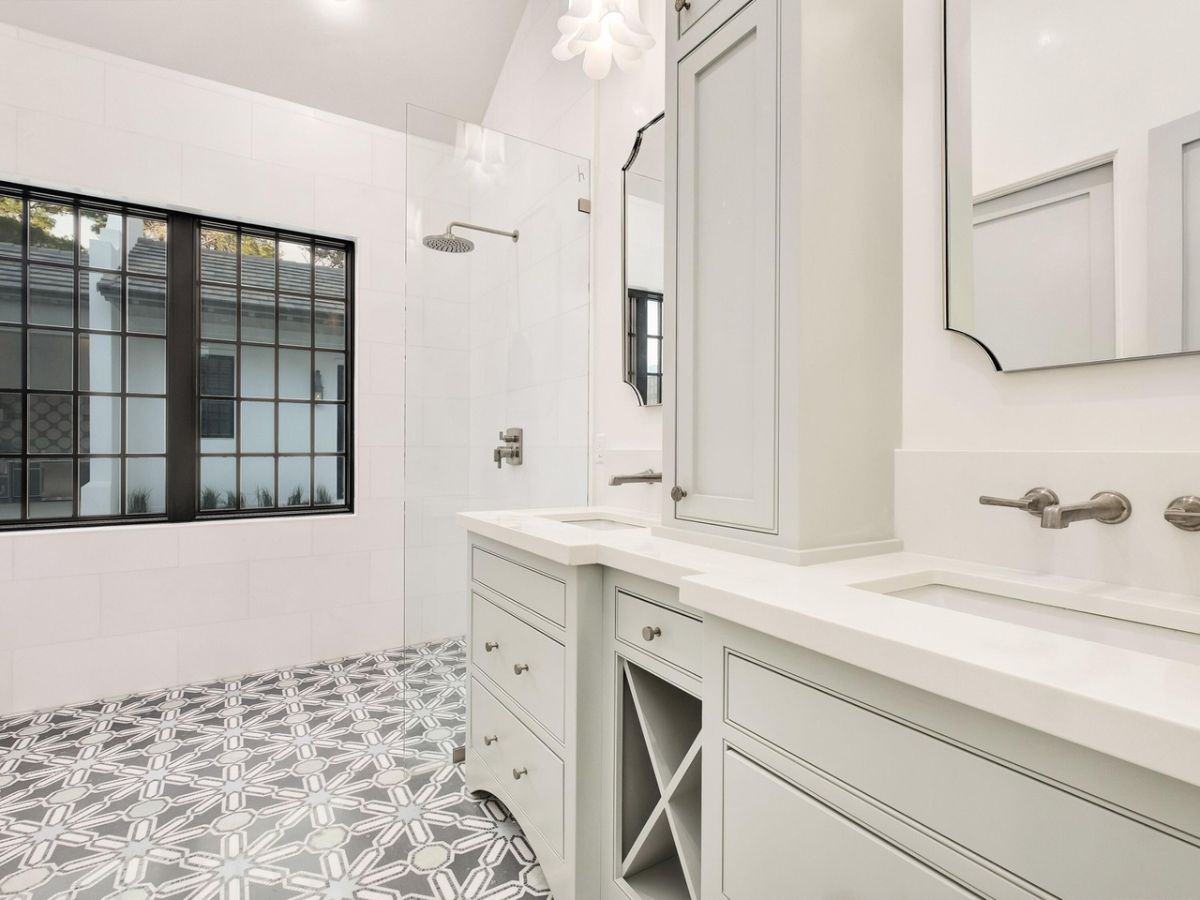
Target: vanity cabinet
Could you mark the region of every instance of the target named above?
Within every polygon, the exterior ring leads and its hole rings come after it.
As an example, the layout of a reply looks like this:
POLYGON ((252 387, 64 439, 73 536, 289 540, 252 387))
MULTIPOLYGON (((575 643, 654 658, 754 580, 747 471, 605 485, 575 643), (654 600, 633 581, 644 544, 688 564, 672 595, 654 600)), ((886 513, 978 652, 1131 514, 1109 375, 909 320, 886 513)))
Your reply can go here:
POLYGON ((1200 789, 1190 786, 729 623, 711 619, 706 624, 705 751, 706 833, 724 835, 706 846, 704 881, 706 895, 737 900, 773 895, 767 888, 792 881, 813 886, 808 896, 899 896, 1084 897, 1094 900, 1194 898, 1200 888, 1200 789), (781 830, 797 839, 791 856, 769 852, 781 830), (896 884, 882 893, 871 885, 896 884))
POLYGON ((491 793, 505 804, 522 825, 557 900, 592 900, 599 879, 598 852, 601 826, 592 811, 599 807, 602 791, 595 772, 601 730, 600 707, 601 570, 596 566, 566 567, 474 534, 470 536, 471 616, 468 640, 468 741, 465 768, 467 789, 491 793))
POLYGON ((693 3, 668 30, 666 341, 664 525, 713 536, 740 537, 798 550, 891 538, 891 456, 899 437, 900 305, 900 5, 891 0, 725 0, 693 3))

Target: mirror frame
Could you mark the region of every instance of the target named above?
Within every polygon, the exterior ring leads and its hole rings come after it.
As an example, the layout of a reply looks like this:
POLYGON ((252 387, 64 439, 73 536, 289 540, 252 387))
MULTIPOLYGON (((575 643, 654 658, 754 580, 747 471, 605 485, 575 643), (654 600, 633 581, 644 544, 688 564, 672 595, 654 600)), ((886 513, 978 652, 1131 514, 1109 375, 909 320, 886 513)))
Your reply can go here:
POLYGON ((645 132, 665 119, 665 111, 655 116, 648 122, 637 130, 629 157, 622 167, 621 232, 621 298, 622 320, 621 336, 622 346, 622 379, 632 390, 640 406, 648 406, 646 400, 633 382, 629 379, 630 365, 629 338, 630 331, 627 271, 627 231, 628 219, 627 202, 628 192, 627 188, 628 174, 639 154, 645 132))

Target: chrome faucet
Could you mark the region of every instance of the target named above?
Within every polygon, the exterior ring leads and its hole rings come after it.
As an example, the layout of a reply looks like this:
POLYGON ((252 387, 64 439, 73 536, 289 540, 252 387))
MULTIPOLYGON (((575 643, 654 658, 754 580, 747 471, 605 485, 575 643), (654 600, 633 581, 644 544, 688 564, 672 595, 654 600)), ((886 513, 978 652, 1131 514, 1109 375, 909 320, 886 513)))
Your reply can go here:
POLYGON ((522 466, 523 458, 523 429, 514 427, 499 433, 499 439, 502 443, 493 450, 493 460, 498 468, 501 468, 503 461, 507 461, 510 465, 522 466))
POLYGON ((648 469, 641 472, 630 475, 615 475, 611 477, 609 482, 610 486, 616 486, 634 483, 660 483, 662 480, 662 472, 656 472, 652 469, 648 469))
POLYGON ((1012 508, 1024 511, 1033 516, 1040 517, 1045 509, 1059 503, 1059 496, 1052 490, 1045 487, 1035 487, 1027 491, 1020 499, 1012 499, 989 496, 979 496, 980 505, 1012 508))
POLYGON ((1075 504, 1052 504, 1041 511, 1041 528, 1064 530, 1074 522, 1094 520, 1104 524, 1115 525, 1125 521, 1131 516, 1131 505, 1127 497, 1117 492, 1103 491, 1096 494, 1087 502, 1075 504))

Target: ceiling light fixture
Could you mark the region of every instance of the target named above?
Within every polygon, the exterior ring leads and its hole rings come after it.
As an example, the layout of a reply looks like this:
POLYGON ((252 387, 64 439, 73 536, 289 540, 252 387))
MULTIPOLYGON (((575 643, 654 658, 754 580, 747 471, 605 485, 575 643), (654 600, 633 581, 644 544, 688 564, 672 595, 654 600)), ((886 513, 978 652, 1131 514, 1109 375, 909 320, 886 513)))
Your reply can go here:
POLYGON ((622 72, 631 72, 639 68, 644 52, 655 46, 655 40, 642 23, 639 8, 639 0, 570 0, 569 10, 557 22, 561 36, 551 54, 560 61, 568 61, 583 53, 583 71, 592 80, 602 80, 609 72, 614 59, 622 72))

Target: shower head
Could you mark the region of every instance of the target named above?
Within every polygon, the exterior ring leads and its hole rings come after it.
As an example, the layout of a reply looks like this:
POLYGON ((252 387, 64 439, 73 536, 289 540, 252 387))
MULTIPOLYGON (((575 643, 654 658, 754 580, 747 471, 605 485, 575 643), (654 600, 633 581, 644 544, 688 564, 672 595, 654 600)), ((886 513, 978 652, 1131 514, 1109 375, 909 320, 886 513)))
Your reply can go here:
POLYGON ((466 238, 453 234, 453 228, 463 228, 511 238, 514 243, 519 240, 519 231, 507 231, 455 221, 449 224, 444 233, 435 235, 428 235, 423 238, 423 245, 428 248, 439 252, 454 253, 468 253, 475 249, 475 243, 466 238))
POLYGON ((468 253, 474 250, 475 244, 470 239, 454 235, 448 231, 444 234, 424 236, 423 241, 424 246, 435 251, 449 253, 468 253))

